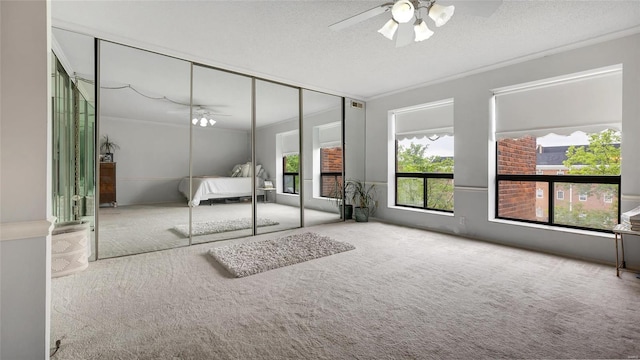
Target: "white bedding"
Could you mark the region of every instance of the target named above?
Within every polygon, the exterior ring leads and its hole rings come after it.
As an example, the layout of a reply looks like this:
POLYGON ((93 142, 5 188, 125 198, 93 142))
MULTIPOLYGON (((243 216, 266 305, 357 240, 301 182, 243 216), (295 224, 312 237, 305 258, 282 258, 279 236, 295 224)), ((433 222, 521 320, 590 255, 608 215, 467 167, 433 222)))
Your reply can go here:
MULTIPOLYGON (((190 202, 190 206, 198 206, 201 201, 209 199, 231 198, 240 197, 247 197, 252 195, 251 186, 251 177, 228 177, 206 176, 199 177, 193 177, 192 197, 188 196, 189 190, 189 177, 185 177, 180 181, 178 189, 190 202)), ((256 178, 256 188, 262 187, 263 180, 260 178, 256 178)), ((257 190, 258 196, 264 193, 260 190, 257 190)))

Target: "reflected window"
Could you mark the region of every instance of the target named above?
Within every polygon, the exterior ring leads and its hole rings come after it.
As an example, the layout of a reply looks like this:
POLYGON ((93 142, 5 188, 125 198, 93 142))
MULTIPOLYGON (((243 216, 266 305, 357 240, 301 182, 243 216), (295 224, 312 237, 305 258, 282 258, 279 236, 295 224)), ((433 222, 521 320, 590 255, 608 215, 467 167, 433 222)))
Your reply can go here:
POLYGON ((327 197, 336 198, 342 194, 338 194, 341 188, 340 184, 342 184, 342 170, 343 164, 342 147, 329 147, 327 148, 320 148, 320 181, 321 197, 327 197))
POLYGON ((290 154, 282 157, 283 163, 283 192, 293 194, 299 194, 300 185, 299 172, 299 154, 290 154))

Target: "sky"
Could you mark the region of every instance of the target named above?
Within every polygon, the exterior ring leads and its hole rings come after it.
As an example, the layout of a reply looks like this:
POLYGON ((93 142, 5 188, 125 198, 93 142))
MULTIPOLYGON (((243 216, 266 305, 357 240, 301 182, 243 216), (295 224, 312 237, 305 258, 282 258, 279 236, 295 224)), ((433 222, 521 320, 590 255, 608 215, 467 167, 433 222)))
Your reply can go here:
MULTIPOLYGON (((454 156, 454 136, 443 136, 434 141, 430 140, 426 137, 420 138, 408 139, 399 141, 399 145, 407 147, 412 143, 416 143, 424 145, 429 145, 424 155, 431 156, 435 156, 450 157, 454 156)), ((578 131, 568 136, 552 134, 537 138, 537 144, 545 147, 556 146, 581 145, 589 145, 588 134, 578 131)))

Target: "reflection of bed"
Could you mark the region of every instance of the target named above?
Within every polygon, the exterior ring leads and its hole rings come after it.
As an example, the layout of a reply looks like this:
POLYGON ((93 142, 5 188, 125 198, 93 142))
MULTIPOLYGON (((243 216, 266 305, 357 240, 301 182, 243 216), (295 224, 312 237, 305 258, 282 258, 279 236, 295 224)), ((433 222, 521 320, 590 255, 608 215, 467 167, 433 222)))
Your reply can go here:
MULTIPOLYGON (((192 197, 189 197, 189 177, 186 177, 181 180, 178 187, 179 191, 188 199, 191 199, 191 206, 198 206, 201 201, 211 199, 221 199, 230 198, 249 197, 252 195, 251 186, 251 177, 229 177, 207 176, 200 176, 198 177, 193 177, 192 197)), ((256 188, 263 187, 263 179, 256 177, 256 188)), ((264 195, 263 190, 256 190, 257 195, 264 195)))

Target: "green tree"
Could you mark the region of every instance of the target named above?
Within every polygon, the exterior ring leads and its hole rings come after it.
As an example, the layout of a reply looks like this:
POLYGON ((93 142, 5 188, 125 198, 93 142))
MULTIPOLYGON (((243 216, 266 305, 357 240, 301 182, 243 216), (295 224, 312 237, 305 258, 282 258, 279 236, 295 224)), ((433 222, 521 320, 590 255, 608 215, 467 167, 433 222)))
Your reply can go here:
POLYGON ((567 151, 567 159, 562 164, 569 169, 569 174, 590 175, 620 175, 620 148, 614 145, 620 143, 621 138, 619 132, 610 129, 602 132, 589 135, 589 144, 587 147, 583 146, 570 146, 567 151))
MULTIPOLYGON (((453 173, 454 163, 453 158, 446 158, 438 156, 426 156, 425 153, 429 146, 427 145, 412 143, 407 147, 399 145, 397 155, 397 171, 405 173, 453 173)), ((427 201, 426 206, 430 208, 453 211, 453 181, 450 179, 427 179, 426 184, 427 201)), ((421 207, 424 206, 425 184, 422 178, 398 178, 397 187, 397 203, 401 204, 421 207)))
POLYGON ((438 156, 426 156, 425 153, 429 146, 415 143, 411 143, 407 148, 401 145, 398 148, 397 161, 398 167, 397 171, 410 173, 414 172, 437 173, 449 173, 453 172, 453 158, 445 158, 438 156))
MULTIPOLYGON (((589 201, 603 201, 605 194, 611 197, 611 204, 603 208, 587 208, 581 203, 566 204, 568 203, 554 205, 554 221, 558 223, 600 229, 611 229, 617 222, 618 203, 617 186, 609 184, 579 184, 557 183, 556 188, 576 194, 587 194, 589 201)), ((589 134, 589 146, 570 146, 566 153, 567 158, 562 164, 569 169, 568 174, 575 175, 620 175, 620 147, 615 145, 620 143, 621 138, 619 132, 610 129, 599 133, 589 134)))
POLYGON ((286 167, 285 172, 289 172, 298 173, 299 171, 299 154, 294 154, 296 155, 288 155, 285 157, 285 161, 286 167))
MULTIPOLYGON (((285 161, 285 167, 284 172, 288 173, 292 173, 299 174, 299 154, 294 154, 292 155, 288 155, 284 157, 285 161)), ((293 188, 295 182, 295 193, 298 194, 300 190, 300 180, 299 176, 285 175, 284 186, 287 188, 293 188)))

